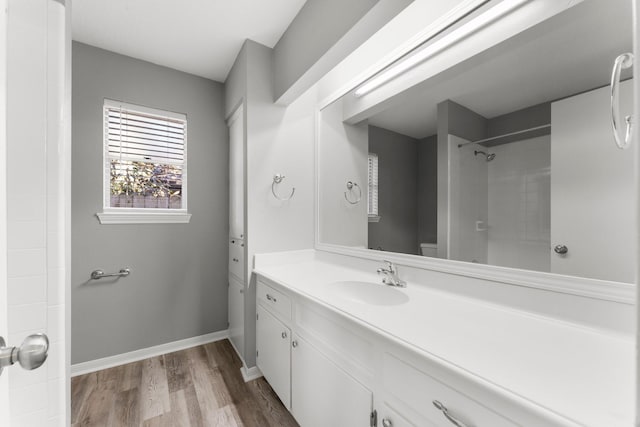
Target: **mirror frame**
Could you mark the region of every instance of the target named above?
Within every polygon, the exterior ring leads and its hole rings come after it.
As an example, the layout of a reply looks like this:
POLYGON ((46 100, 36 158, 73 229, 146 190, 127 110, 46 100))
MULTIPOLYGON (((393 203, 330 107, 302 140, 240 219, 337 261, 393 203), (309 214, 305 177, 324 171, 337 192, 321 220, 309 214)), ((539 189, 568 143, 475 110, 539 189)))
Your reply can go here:
MULTIPOLYGON (((320 242, 320 170, 321 166, 319 156, 321 140, 320 132, 323 109, 353 91, 344 89, 319 102, 316 109, 314 150, 315 158, 315 196, 314 217, 315 250, 376 261, 388 260, 397 264, 410 267, 512 285, 578 296, 634 305, 636 304, 636 294, 637 272, 634 283, 626 283, 594 279, 543 272, 465 262, 445 259, 351 247, 320 242)), ((639 112, 640 88, 634 79, 634 111, 639 112)), ((354 88, 368 79, 360 77, 358 81, 354 81, 341 87, 354 88)), ((638 58, 638 40, 636 36, 633 41, 633 49, 638 58)), ((572 2, 555 13, 559 13, 581 2, 572 2)), ((640 192, 639 174, 636 169, 635 178, 636 186, 640 192)), ((638 129, 633 136, 633 144, 639 144, 638 129)), ((633 16, 634 37, 636 30, 636 21, 639 16, 633 16)), ((636 197, 636 206, 640 205, 640 198, 636 197)), ((640 271, 640 261, 635 270, 640 271)), ((636 208, 636 218, 640 218, 636 208)), ((636 253, 640 244, 636 243, 636 253)))

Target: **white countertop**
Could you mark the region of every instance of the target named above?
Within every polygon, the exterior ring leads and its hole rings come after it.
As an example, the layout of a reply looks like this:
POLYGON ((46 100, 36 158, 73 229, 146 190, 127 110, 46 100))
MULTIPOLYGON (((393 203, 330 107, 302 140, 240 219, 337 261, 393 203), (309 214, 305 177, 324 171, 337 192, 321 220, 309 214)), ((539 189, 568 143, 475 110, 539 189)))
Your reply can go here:
POLYGON ((329 284, 338 281, 364 281, 381 283, 377 274, 317 260, 300 260, 278 265, 257 265, 255 272, 344 315, 411 345, 420 351, 442 360, 473 375, 582 425, 611 427, 633 425, 634 355, 634 337, 606 332, 440 291, 433 290, 426 286, 410 282, 407 287, 399 290, 410 297, 407 303, 389 306, 371 305, 341 297, 329 284))

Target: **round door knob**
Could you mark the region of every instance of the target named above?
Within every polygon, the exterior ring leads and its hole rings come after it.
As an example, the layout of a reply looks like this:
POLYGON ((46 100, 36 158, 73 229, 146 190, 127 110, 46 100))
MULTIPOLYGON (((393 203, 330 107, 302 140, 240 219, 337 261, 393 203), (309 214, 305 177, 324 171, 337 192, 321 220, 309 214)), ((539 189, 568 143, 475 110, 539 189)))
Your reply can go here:
POLYGON ((554 247, 554 252, 562 255, 567 253, 568 251, 568 250, 567 246, 559 244, 554 247))
POLYGON ((292 347, 296 348, 298 346, 298 342, 295 340, 293 341, 292 342, 292 347))
POLYGON ((393 425, 392 421, 386 418, 385 417, 382 421, 382 426, 385 427, 393 427, 393 425))
POLYGON ((283 331, 281 335, 283 339, 286 339, 287 338, 287 334, 286 331, 283 331))
POLYGON ((34 334, 27 337, 22 344, 17 350, 16 358, 19 363, 24 369, 31 370, 38 368, 44 363, 47 358, 49 345, 48 337, 44 334, 34 334))
POLYGON ((47 358, 49 346, 49 340, 45 334, 34 334, 29 336, 25 339, 20 347, 5 347, 4 339, 0 336, 0 375, 3 368, 10 366, 17 362, 26 370, 32 370, 41 366, 47 358))

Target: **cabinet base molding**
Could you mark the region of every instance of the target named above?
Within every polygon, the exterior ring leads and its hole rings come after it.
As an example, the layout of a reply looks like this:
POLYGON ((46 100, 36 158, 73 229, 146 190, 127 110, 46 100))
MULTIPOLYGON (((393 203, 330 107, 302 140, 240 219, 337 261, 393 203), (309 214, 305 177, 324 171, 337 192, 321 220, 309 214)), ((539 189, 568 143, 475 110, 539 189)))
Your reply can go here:
POLYGON ((229 335, 227 330, 220 331, 163 344, 116 355, 79 363, 71 365, 71 375, 72 377, 89 373, 121 365, 138 361, 157 356, 220 340, 227 339, 229 335))
POLYGON ((240 370, 243 378, 245 382, 248 382, 254 380, 263 376, 262 372, 261 372, 257 366, 256 366, 249 368, 243 365, 243 366, 240 370))

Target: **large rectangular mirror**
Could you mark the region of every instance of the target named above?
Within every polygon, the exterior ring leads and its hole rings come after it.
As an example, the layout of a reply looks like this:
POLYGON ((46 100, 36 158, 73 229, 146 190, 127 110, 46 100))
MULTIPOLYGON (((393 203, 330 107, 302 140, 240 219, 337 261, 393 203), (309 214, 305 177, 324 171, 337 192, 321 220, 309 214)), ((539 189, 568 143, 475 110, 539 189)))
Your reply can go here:
MULTIPOLYGON (((351 92, 322 110, 319 127, 318 152, 318 239, 321 243, 628 283, 634 282, 636 265, 635 222, 634 146, 624 151, 615 146, 611 123, 610 82, 614 61, 619 55, 632 51, 632 22, 631 1, 585 0, 433 75, 372 105, 351 92)), ((632 69, 622 70, 619 99, 621 116, 632 114, 632 69)), ((437 53, 427 61, 438 61, 437 53)))

